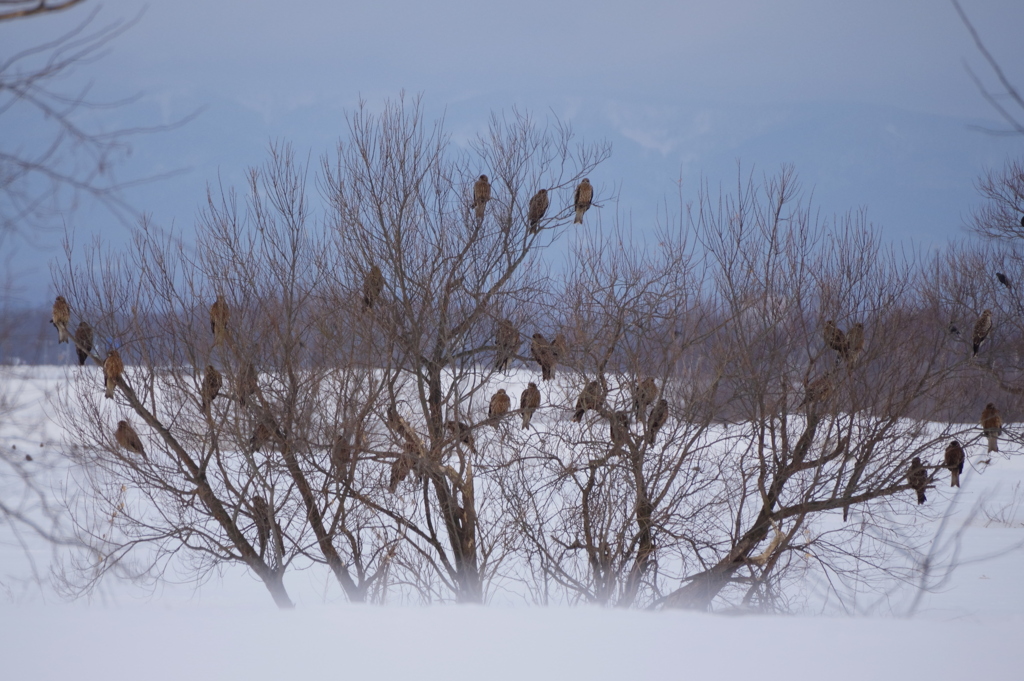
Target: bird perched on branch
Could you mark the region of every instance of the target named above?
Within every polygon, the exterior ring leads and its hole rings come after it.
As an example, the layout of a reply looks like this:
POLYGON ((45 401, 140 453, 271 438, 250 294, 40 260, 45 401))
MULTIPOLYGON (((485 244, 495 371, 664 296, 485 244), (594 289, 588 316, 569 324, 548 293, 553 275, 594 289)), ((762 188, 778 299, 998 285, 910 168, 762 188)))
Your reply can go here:
POLYGON ((863 351, 864 345, 864 328, 862 323, 856 322, 850 329, 846 337, 847 349, 844 359, 850 364, 854 364, 863 351))
POLYGON ((58 343, 67 343, 70 337, 67 327, 70 321, 70 308, 66 300, 63 296, 57 296, 53 305, 51 323, 58 329, 58 343))
POLYGON ((210 316, 211 330, 214 336, 215 345, 218 345, 227 340, 227 329, 229 317, 229 309, 224 294, 218 294, 216 299, 210 308, 210 316))
POLYGON ((965 453, 960 443, 954 439, 946 446, 944 457, 944 464, 951 474, 951 487, 960 487, 959 478, 963 471, 965 460, 965 453))
POLYGON ((528 429, 533 414, 540 407, 541 396, 538 388, 535 382, 530 382, 527 388, 522 392, 520 402, 520 408, 523 413, 522 429, 528 429))
POLYGON ((974 326, 972 341, 973 355, 977 354, 981 346, 987 338, 992 328, 992 312, 986 308, 974 326))
POLYGON ((117 442, 122 448, 139 455, 145 457, 144 449, 141 440, 136 432, 128 422, 121 420, 118 423, 115 433, 115 438, 117 442))
POLYGON ((531 345, 531 354, 541 367, 543 380, 549 380, 553 378, 554 374, 554 368, 557 362, 555 355, 555 351, 542 334, 538 332, 533 335, 531 345))
POLYGON ((637 419, 641 421, 645 421, 647 417, 647 411, 650 406, 658 396, 658 390, 657 385, 653 378, 647 377, 634 386, 634 390, 633 409, 637 419))
POLYGON ((222 376, 213 365, 207 365, 205 371, 201 392, 202 404, 202 410, 205 412, 219 393, 223 384, 222 376))
POLYGON ((914 457, 907 475, 908 484, 916 491, 918 506, 923 504, 927 501, 925 493, 928 481, 928 475, 927 470, 919 457, 914 457))
POLYGON ((601 383, 597 380, 591 380, 585 387, 579 396, 576 405, 576 410, 572 419, 573 422, 580 422, 585 414, 586 410, 598 410, 603 407, 604 401, 604 392, 601 383))
POLYGON ((388 489, 392 494, 396 493, 399 484, 404 481, 412 470, 414 465, 414 449, 411 445, 406 444, 403 449, 391 466, 391 472, 388 489))
POLYGON ((507 371, 512 358, 518 351, 520 343, 520 335, 514 324, 508 319, 501 319, 495 333, 495 343, 497 348, 496 355, 496 370, 503 371, 507 371))
POLYGON ((510 410, 511 406, 510 398, 504 389, 499 389, 492 397, 489 404, 488 417, 495 421, 492 425, 497 426, 496 421, 510 410))
POLYGON ((83 366, 93 348, 93 331, 90 325, 86 321, 81 321, 78 326, 75 333, 75 340, 77 356, 80 366, 83 366))
POLYGON ((611 414, 609 421, 610 429, 610 439, 613 445, 613 453, 619 453, 626 445, 629 435, 630 416, 626 411, 617 411, 611 414))
POLYGON ((806 384, 805 389, 805 396, 800 406, 826 401, 832 396, 834 389, 834 376, 827 372, 806 384))
POLYGON ((825 324, 823 333, 826 346, 834 350, 845 358, 849 348, 846 336, 842 329, 838 328, 835 324, 833 320, 828 320, 825 324))
POLYGON ((997 272, 996 277, 1000 284, 1009 289, 1012 288, 1011 283, 1008 278, 1005 274, 1001 272, 997 272))
POLYGON ((122 377, 124 366, 121 357, 116 349, 111 349, 108 353, 103 364, 103 368, 105 383, 105 397, 112 400, 118 380, 122 377))
POLYGON ((983 429, 983 433, 987 439, 987 452, 998 452, 998 437, 1002 435, 1002 430, 1003 422, 1000 413, 993 403, 988 403, 983 410, 981 417, 981 425, 983 429))
POLYGON ((648 419, 646 435, 648 444, 651 445, 655 444, 657 433, 663 426, 667 420, 668 412, 668 404, 666 399, 663 398, 658 400, 648 419))
POLYGON ((583 215, 591 206, 593 195, 593 188, 588 178, 584 178, 575 191, 574 198, 575 217, 574 224, 581 224, 583 221, 583 215))
POLYGON ((471 208, 475 208, 475 214, 478 221, 484 218, 486 204, 491 198, 491 187, 487 175, 481 175, 474 184, 473 193, 473 201, 471 208))
POLYGON ((237 384, 236 388, 239 402, 243 406, 247 406, 249 398, 256 396, 259 390, 258 377, 258 373, 255 366, 251 363, 247 361, 243 363, 241 372, 237 375, 237 384))
POLYGON ((377 265, 373 265, 365 277, 363 287, 363 311, 371 309, 383 291, 385 283, 382 272, 377 265))
POLYGON ((444 424, 450 433, 469 448, 472 453, 476 454, 475 443, 472 431, 472 426, 461 421, 449 420, 444 424))
POLYGON ((537 234, 540 229, 540 221, 544 216, 549 206, 549 200, 547 190, 542 188, 530 199, 528 214, 528 234, 537 234))

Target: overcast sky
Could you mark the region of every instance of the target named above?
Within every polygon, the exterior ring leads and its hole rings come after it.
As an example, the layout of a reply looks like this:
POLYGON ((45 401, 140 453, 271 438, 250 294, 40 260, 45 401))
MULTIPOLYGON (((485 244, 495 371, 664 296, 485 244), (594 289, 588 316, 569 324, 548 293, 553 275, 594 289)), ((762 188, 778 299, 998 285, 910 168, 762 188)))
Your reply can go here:
MULTIPOLYGON (((140 103, 115 115, 125 124, 165 123, 200 106, 207 109, 186 130, 139 141, 132 173, 187 166, 190 173, 138 198, 164 222, 190 223, 204 184, 224 172, 229 178, 263 157, 269 138, 289 138, 318 154, 343 132, 339 113, 362 97, 374 103, 404 90, 425 93, 429 111, 444 112, 454 128, 483 126, 488 110, 522 104, 580 122, 588 133, 610 137, 615 145, 609 177, 657 167, 665 187, 644 176, 633 183, 657 184, 655 193, 671 192, 670 172, 716 172, 738 160, 767 163, 796 161, 805 181, 819 187, 836 212, 865 205, 883 222, 900 222, 913 237, 937 222, 933 215, 910 227, 891 198, 851 184, 855 177, 875 178, 882 193, 889 173, 916 167, 948 172, 943 181, 966 187, 956 197, 934 177, 922 182, 956 203, 942 206, 943 214, 957 213, 977 173, 1022 150, 1021 139, 991 138, 966 129, 967 119, 996 119, 964 71, 964 60, 996 87, 951 4, 943 0, 865 0, 839 3, 816 0, 694 0, 614 2, 388 2, 201 0, 149 3, 132 0, 93 1, 58 15, 0 24, 0 57, 47 39, 99 7, 98 23, 141 16, 137 24, 116 40, 107 56, 76 74, 110 96, 142 95, 140 103), (824 123, 845 111, 879 117, 861 133, 846 123, 832 150, 824 123), (829 167, 829 159, 859 148, 877 149, 856 162, 857 176, 829 167), (919 133, 913 142, 892 146, 878 136, 884 127, 919 133), (801 138, 801 125, 817 131, 801 138)), ((966 11, 1011 79, 1024 87, 1024 2, 1017 0, 962 0, 966 11)), ((905 198, 908 205, 935 203, 925 194, 905 198)), ((951 234, 962 221, 951 220, 939 230, 951 234)), ((100 229, 93 217, 81 229, 100 229)))

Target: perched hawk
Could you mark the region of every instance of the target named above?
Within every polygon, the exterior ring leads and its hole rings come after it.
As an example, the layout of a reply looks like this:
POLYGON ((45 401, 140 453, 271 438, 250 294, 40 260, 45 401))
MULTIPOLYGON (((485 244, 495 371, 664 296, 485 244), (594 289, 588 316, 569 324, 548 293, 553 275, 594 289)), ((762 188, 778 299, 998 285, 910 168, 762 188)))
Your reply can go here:
POLYGON ((507 371, 512 358, 518 351, 520 343, 520 335, 518 330, 510 320, 506 319, 500 319, 495 335, 495 341, 497 349, 496 354, 496 370, 503 371, 507 371))
POLYGON ((832 396, 834 389, 834 381, 831 373, 827 372, 806 384, 805 389, 805 396, 800 406, 826 401, 832 396))
POLYGON ((407 444, 403 449, 403 451, 392 465, 388 489, 392 494, 396 493, 399 484, 404 481, 412 470, 414 463, 413 452, 416 450, 407 444))
POLYGON ((926 469, 919 457, 914 457, 907 475, 908 485, 917 492, 917 502, 920 506, 926 502, 925 489, 926 491, 928 480, 928 474, 926 469))
POLYGON ((610 438, 616 452, 620 452, 627 442, 629 435, 629 430, 630 418, 628 412, 622 411, 616 411, 611 415, 610 422, 610 438))
POLYGON ((959 478, 963 471, 965 460, 965 453, 960 443, 955 439, 950 442, 945 450, 944 464, 951 474, 951 487, 960 487, 959 478))
POLYGON ((851 364, 855 362, 863 351, 864 345, 864 328, 862 323, 858 322, 853 325, 846 337, 847 347, 847 351, 844 359, 851 364))
POLYGON ((222 376, 213 365, 207 365, 202 385, 201 395, 202 399, 202 410, 205 412, 219 393, 223 384, 222 376))
POLYGON ((576 405, 576 410, 572 419, 573 422, 580 422, 585 414, 586 410, 598 410, 604 405, 604 392, 601 383, 597 380, 591 380, 585 387, 579 396, 576 405))
MULTIPOLYGON (((506 393, 505 389, 499 389, 491 399, 489 405, 488 418, 496 420, 509 411, 511 407, 510 397, 506 393)), ((493 425, 497 427, 496 421, 493 425)))
POLYGON ((136 432, 128 422, 120 420, 114 435, 117 442, 122 448, 139 455, 145 457, 145 454, 141 440, 136 432))
POLYGON ((478 180, 474 183, 473 196, 473 202, 470 208, 475 208, 475 212, 477 220, 482 220, 484 216, 486 203, 491 199, 491 186, 486 175, 481 175, 478 180))
POLYGON ((633 409, 637 419, 641 421, 645 421, 647 417, 647 411, 650 406, 658 396, 658 389, 656 383, 653 378, 648 377, 638 383, 634 388, 634 392, 633 409))
POLYGON ((538 332, 533 335, 533 339, 531 345, 531 354, 541 367, 543 380, 549 380, 553 378, 556 361, 555 351, 542 334, 538 332))
POLYGON ((59 343, 67 343, 69 339, 68 325, 70 321, 70 309, 66 299, 62 296, 57 296, 52 308, 52 323, 58 330, 59 343))
POLYGON ((522 392, 520 402, 520 408, 523 413, 523 419, 522 428, 527 429, 534 413, 539 408, 541 400, 541 396, 536 383, 530 382, 527 388, 522 392))
POLYGON ((833 320, 829 320, 825 323, 824 330, 824 338, 825 344, 845 358, 848 352, 849 346, 845 333, 839 328, 835 324, 833 320))
POLYGON ((529 204, 528 219, 528 234, 537 234, 540 229, 540 221, 544 216, 549 206, 549 199, 547 194, 547 190, 542 188, 532 197, 529 204))
POLYGON ((331 460, 335 470, 336 477, 343 477, 345 470, 353 460, 353 453, 349 441, 349 434, 347 431, 336 436, 331 448, 331 460))
POLYGON ((986 308, 974 326, 972 339, 973 355, 977 354, 981 346, 987 338, 992 328, 992 312, 986 308))
POLYGON ((259 421, 249 442, 251 452, 256 452, 269 442, 276 437, 281 437, 283 434, 274 419, 269 416, 259 421))
POLYGON ((667 420, 668 414, 668 404, 666 399, 659 399, 649 417, 647 428, 647 441, 649 445, 654 445, 656 440, 657 433, 667 420))
POLYGON ((259 390, 257 370, 253 364, 246 361, 243 365, 242 370, 237 377, 237 390, 238 400, 242 406, 246 406, 249 398, 256 396, 259 390))
POLYGON ((75 333, 75 341, 77 355, 80 366, 83 366, 93 348, 93 331, 90 325, 86 321, 81 321, 78 326, 75 333))
POLYGON ((576 190, 574 196, 574 201, 575 215, 574 224, 581 224, 583 221, 583 215, 591 206, 593 195, 593 188, 588 179, 584 178, 576 190))
POLYGON ((373 265, 365 277, 363 287, 363 311, 371 309, 379 297, 383 290, 385 284, 383 275, 380 269, 377 265, 373 265))
POLYGON ((1002 433, 1002 428, 1003 422, 998 410, 993 403, 988 403, 983 410, 981 417, 981 425, 983 429, 983 434, 987 437, 988 452, 998 452, 998 438, 1002 433))
POLYGON ((564 334, 561 332, 557 332, 551 344, 552 355, 556 364, 561 363, 567 354, 567 343, 564 334))
POLYGON ((113 349, 108 352, 103 364, 103 368, 105 383, 105 398, 112 399, 118 380, 122 375, 124 367, 121 357, 116 349, 113 349))
POLYGON ((218 294, 216 299, 210 308, 210 314, 211 330, 214 336, 215 345, 219 345, 227 339, 227 328, 229 317, 229 309, 224 294, 218 294))
POLYGON ((476 454, 477 452, 471 426, 461 421, 449 420, 444 424, 450 433, 469 448, 472 453, 476 454))
POLYGON ((1009 289, 1012 288, 1011 283, 1008 278, 1005 274, 1001 272, 997 272, 996 275, 998 282, 1009 289))

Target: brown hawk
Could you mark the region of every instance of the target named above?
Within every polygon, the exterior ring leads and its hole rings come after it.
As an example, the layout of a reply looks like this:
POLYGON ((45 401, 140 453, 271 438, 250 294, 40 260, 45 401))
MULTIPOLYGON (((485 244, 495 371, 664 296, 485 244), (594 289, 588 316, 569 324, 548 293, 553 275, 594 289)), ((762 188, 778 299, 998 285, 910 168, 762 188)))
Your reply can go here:
POLYGON ((118 351, 113 349, 108 352, 103 364, 103 368, 105 383, 105 397, 112 400, 118 380, 121 378, 124 368, 123 363, 118 351))
MULTIPOLYGON (((489 418, 496 421, 510 410, 511 406, 511 400, 504 389, 499 389, 491 399, 490 401, 488 415, 489 418)), ((491 424, 497 427, 497 422, 491 424)))
POLYGON ((574 196, 574 201, 575 215, 574 224, 581 224, 583 221, 583 215, 591 206, 593 195, 593 188, 588 179, 584 178, 576 190, 574 196))
POLYGON ((983 410, 981 417, 981 425, 983 429, 983 434, 987 437, 988 452, 998 452, 998 438, 1002 433, 1002 428, 1003 422, 1000 413, 993 403, 988 403, 983 410))
POLYGON ((258 422, 253 435, 250 439, 249 443, 251 451, 256 452, 273 439, 282 440, 285 438, 285 434, 278 425, 275 419, 272 416, 266 415, 258 422))
POLYGON ((384 278, 381 270, 377 265, 373 265, 365 277, 363 287, 363 311, 371 309, 381 294, 385 284, 384 278))
POLYGON ((572 418, 572 422, 580 422, 585 414, 586 410, 598 410, 602 408, 604 404, 604 392, 601 383, 597 380, 591 380, 585 387, 579 396, 576 405, 576 410, 572 418))
POLYGON ((223 384, 222 376, 213 365, 207 365, 202 385, 201 395, 202 401, 202 410, 205 412, 219 393, 223 384))
POLYGON ((391 472, 388 489, 392 494, 396 493, 399 484, 406 479, 413 468, 414 462, 415 449, 412 445, 406 444, 403 449, 391 466, 391 472))
POLYGON ((58 332, 59 343, 67 343, 69 339, 68 325, 70 321, 70 309, 66 299, 62 296, 57 296, 52 308, 52 316, 51 323, 57 328, 58 332))
POLYGON ((486 175, 481 175, 474 184, 473 193, 473 202, 470 208, 475 208, 475 215, 478 220, 482 220, 484 216, 486 203, 491 199, 491 186, 486 175))
POLYGON ((257 370, 253 364, 246 361, 243 365, 242 370, 237 377, 237 390, 238 400, 242 406, 246 406, 249 398, 256 396, 259 390, 257 370))
POLYGON ((541 400, 541 396, 536 383, 530 382, 527 388, 522 392, 520 402, 520 408, 523 413, 523 419, 522 428, 527 429, 534 413, 539 408, 541 400))
POLYGON ((928 474, 926 469, 919 457, 914 457, 907 475, 908 485, 917 492, 917 502, 920 506, 926 502, 925 492, 928 482, 928 474))
POLYGON ((650 406, 658 396, 658 389, 656 383, 653 378, 648 377, 638 383, 634 388, 634 392, 633 409, 638 420, 644 421, 647 417, 647 411, 650 406))
POLYGON ((845 358, 850 365, 855 362, 863 351, 864 345, 864 328, 862 323, 858 322, 853 325, 846 337, 847 347, 845 358))
POLYGON ((656 405, 650 414, 647 426, 647 441, 649 445, 654 445, 656 440, 657 433, 667 420, 668 414, 668 402, 663 398, 658 400, 656 405))
POLYGON ((531 354, 541 367, 543 380, 551 380, 554 375, 554 368, 556 364, 556 360, 555 351, 542 334, 538 332, 533 335, 533 339, 531 345, 531 354))
POLYGON ((81 321, 78 326, 75 333, 75 342, 77 355, 80 366, 83 366, 93 348, 93 331, 90 325, 86 321, 81 321))
POLYGON ((336 436, 330 451, 335 476, 339 478, 344 477, 346 470, 353 459, 353 453, 349 441, 349 434, 347 431, 336 436))
POLYGON ((553 358, 556 364, 561 363, 567 355, 567 342, 563 333, 561 332, 557 332, 551 344, 551 349, 553 358))
POLYGON ((965 453, 960 443, 955 439, 950 442, 945 450, 944 460, 944 464, 951 474, 951 487, 960 487, 959 478, 963 471, 965 460, 965 453))
POLYGON ((471 426, 461 421, 449 420, 444 424, 450 433, 469 448, 472 453, 476 454, 477 452, 471 426))
POLYGON ((145 457, 145 454, 141 440, 136 432, 128 422, 120 420, 114 435, 117 442, 122 448, 139 455, 145 457))
POLYGON ((512 358, 518 351, 520 343, 520 335, 518 330, 510 320, 506 319, 500 319, 495 335, 495 341, 497 349, 496 356, 496 370, 501 371, 507 371, 512 358))
POLYGON ((834 389, 834 376, 827 372, 816 378, 805 385, 805 396, 800 406, 826 401, 832 396, 834 389))
POLYGON ((549 199, 547 194, 547 190, 542 188, 530 199, 528 214, 528 234, 537 234, 540 229, 540 221, 544 216, 549 206, 549 199))
POLYGON ((975 324, 973 332, 972 341, 973 355, 977 354, 981 346, 987 338, 992 328, 992 312, 986 308, 975 324))
POLYGON ((227 328, 229 317, 229 309, 224 294, 218 294, 216 299, 210 308, 210 316, 211 330, 214 336, 215 345, 219 345, 227 339, 227 328))
POLYGON ((845 358, 849 348, 847 339, 844 332, 836 326, 833 320, 829 320, 825 323, 824 330, 824 338, 825 344, 845 358))
POLYGON ((626 445, 629 435, 630 418, 628 412, 624 411, 616 411, 611 416, 609 421, 610 425, 610 438, 613 445, 613 453, 619 453, 626 445))

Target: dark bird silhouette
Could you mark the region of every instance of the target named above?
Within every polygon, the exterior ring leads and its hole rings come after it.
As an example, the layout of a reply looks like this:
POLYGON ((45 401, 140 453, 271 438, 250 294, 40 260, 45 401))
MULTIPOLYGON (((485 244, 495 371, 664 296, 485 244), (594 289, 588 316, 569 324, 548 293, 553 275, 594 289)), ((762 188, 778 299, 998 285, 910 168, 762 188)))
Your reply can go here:
POLYGON ((58 329, 58 343, 67 343, 69 339, 68 325, 70 321, 70 308, 66 300, 63 296, 57 296, 53 305, 51 323, 58 329))
POLYGON ((653 378, 648 377, 638 383, 634 388, 633 410, 638 420, 645 421, 647 417, 647 411, 650 405, 653 404, 658 395, 658 390, 657 385, 653 378))
POLYGON ((210 314, 211 330, 214 336, 216 346, 227 340, 227 332, 229 317, 229 309, 224 294, 218 294, 216 299, 210 308, 210 314))
POLYGON ((998 452, 998 437, 1002 435, 1002 430, 1003 422, 1000 413, 993 403, 988 403, 983 410, 981 417, 981 425, 983 429, 983 434, 987 437, 988 452, 998 452))
POLYGON ((255 366, 249 362, 244 362, 242 369, 237 378, 237 387, 238 400, 242 406, 247 406, 250 399, 258 394, 259 387, 258 382, 258 374, 255 366))
POLYGON ((847 349, 844 358, 849 365, 855 363, 863 351, 864 345, 864 328, 862 323, 858 322, 851 327, 846 337, 847 349))
POLYGON ((81 321, 78 326, 75 333, 75 339, 76 349, 79 365, 82 366, 88 358, 93 346, 93 331, 90 325, 86 321, 81 321))
POLYGON ((470 208, 475 208, 475 214, 478 221, 484 218, 486 204, 491 198, 491 187, 487 175, 481 175, 474 184, 473 193, 473 202, 470 208))
POLYGON ((1009 289, 1012 288, 1011 283, 1008 278, 1005 274, 1001 272, 997 272, 996 275, 998 281, 1004 286, 1009 289))
POLYGON ((828 320, 825 324, 823 333, 825 344, 845 358, 847 355, 849 348, 848 342, 845 334, 842 329, 838 328, 835 324, 833 320, 828 320))
POLYGON ((523 413, 523 417, 522 428, 527 430, 533 415, 540 405, 541 397, 538 387, 535 382, 530 382, 527 388, 522 392, 520 402, 520 408, 523 413))
POLYGON ((914 457, 907 475, 908 484, 916 491, 918 506, 923 504, 927 501, 925 493, 928 481, 928 474, 926 469, 919 457, 914 457))
POLYGON ((493 425, 497 428, 497 420, 511 409, 511 400, 504 389, 499 389, 492 397, 489 404, 488 417, 494 421, 493 425))
POLYGON ((990 310, 986 309, 977 321, 974 327, 972 338, 973 355, 977 354, 981 346, 987 338, 992 328, 992 314, 990 310))
POLYGON ((591 380, 585 387, 579 396, 576 405, 576 410, 571 420, 575 422, 580 422, 584 416, 587 410, 598 410, 602 408, 604 404, 604 392, 601 383, 597 380, 591 380))
POLYGON ((647 428, 647 441, 650 446, 655 444, 658 431, 664 426, 668 416, 668 402, 663 398, 658 400, 648 419, 647 428))
POLYGON ((962 336, 960 331, 954 323, 950 323, 948 329, 950 334, 954 336, 959 340, 961 340, 962 336))
POLYGON ((201 392, 202 404, 202 410, 205 412, 219 393, 223 384, 222 376, 213 365, 207 365, 205 371, 201 392))
POLYGON ((533 335, 531 345, 531 354, 541 367, 543 380, 549 380, 553 378, 556 362, 555 351, 542 334, 538 332, 533 335))
POLYGON ((575 217, 574 224, 582 224, 584 213, 591 207, 593 195, 593 188, 588 179, 585 177, 575 191, 574 198, 575 217))
POLYGON ((549 199, 547 194, 547 190, 542 188, 530 199, 528 214, 528 234, 535 234, 539 232, 540 228, 540 221, 544 216, 549 206, 549 199))
POLYGON ((118 379, 123 375, 124 366, 118 351, 112 348, 108 353, 104 361, 103 366, 105 385, 105 397, 112 400, 118 379))
POLYGON ((477 452, 471 426, 461 421, 449 420, 444 424, 450 433, 469 448, 472 453, 476 454, 477 452))
POLYGON ((117 442, 122 448, 139 455, 145 457, 145 454, 141 440, 136 432, 128 422, 120 420, 114 435, 117 442))
POLYGON ((495 333, 495 343, 497 348, 496 355, 496 370, 503 371, 507 371, 512 358, 518 351, 520 343, 520 333, 509 319, 501 319, 495 333))
POLYGON ((1024 226, 1024 216, 1022 216, 1020 220, 1020 223, 1023 228, 1024 226))
POLYGON ((265 499, 260 495, 254 495, 252 500, 253 518, 257 532, 257 536, 259 547, 259 554, 262 559, 269 541, 270 533, 273 522, 273 515, 269 505, 265 499))
POLYGON ((951 487, 960 487, 959 478, 963 471, 965 460, 965 453, 960 443, 954 439, 947 446, 945 450, 944 460, 944 464, 951 474, 951 487))
POLYGON ((365 277, 363 287, 363 311, 371 309, 383 291, 385 283, 382 272, 377 265, 373 265, 365 277))

